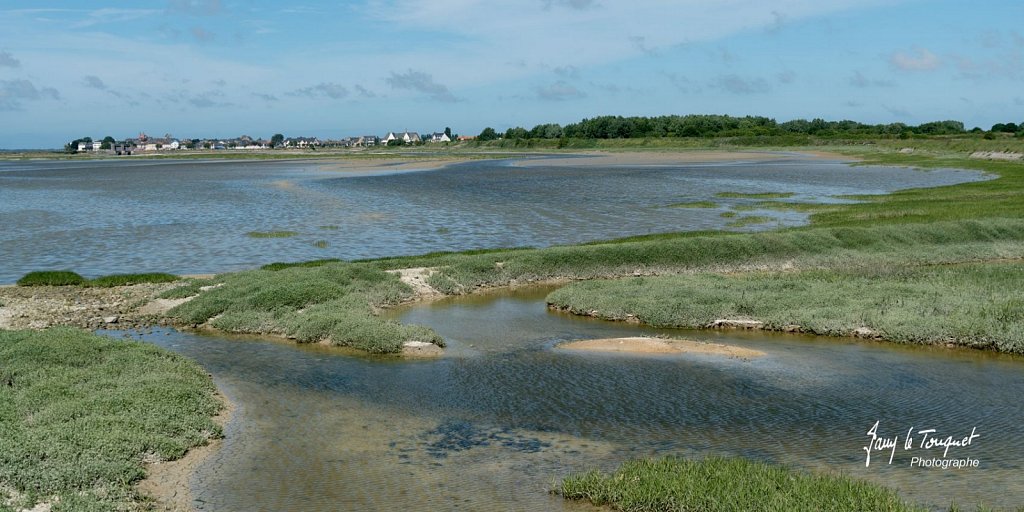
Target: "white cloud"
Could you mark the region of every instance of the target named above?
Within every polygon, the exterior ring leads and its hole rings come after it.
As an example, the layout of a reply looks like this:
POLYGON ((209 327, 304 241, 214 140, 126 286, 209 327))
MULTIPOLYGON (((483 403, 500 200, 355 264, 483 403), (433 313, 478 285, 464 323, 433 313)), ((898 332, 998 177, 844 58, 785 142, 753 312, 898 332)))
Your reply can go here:
MULTIPOLYGON (((534 64, 549 62, 553 54, 571 56, 576 67, 584 68, 666 50, 682 44, 715 41, 740 32, 777 26, 781 12, 788 23, 851 9, 895 3, 899 0, 780 0, 769 2, 754 0, 731 0, 728 5, 702 0, 636 0, 629 2, 587 2, 571 8, 553 3, 550 9, 530 7, 519 2, 495 2, 487 0, 450 0, 443 2, 426 2, 419 0, 373 0, 368 7, 374 17, 398 30, 424 31, 448 34, 459 42, 446 54, 431 53, 432 71, 458 85, 477 85, 535 74, 538 69, 507 65, 510 60, 534 64)), ((399 58, 399 66, 415 66, 391 50, 389 59, 399 58)))
POLYGON ((425 94, 436 101, 445 102, 455 102, 459 100, 452 94, 448 87, 435 81, 432 75, 418 70, 409 69, 406 73, 397 73, 393 72, 385 81, 394 89, 402 89, 416 91, 425 94))
POLYGON ((937 69, 942 63, 940 58, 926 48, 917 47, 909 52, 904 52, 900 51, 893 53, 890 59, 891 65, 898 69, 906 71, 928 71, 937 69))
POLYGON ((536 96, 538 99, 550 101, 563 101, 587 97, 585 93, 574 86, 564 81, 560 80, 556 82, 545 86, 535 88, 536 96))
POLYGON ((6 51, 0 51, 0 67, 8 67, 15 68, 20 67, 21 64, 19 60, 14 57, 13 55, 6 51))
POLYGON ((769 92, 771 88, 767 81, 758 77, 744 77, 734 74, 730 74, 720 76, 710 82, 709 86, 720 89, 733 94, 752 94, 769 92))
POLYGON ((7 81, 0 81, 0 111, 20 109, 25 101, 56 100, 60 98, 58 91, 50 87, 39 87, 27 80, 13 80, 7 81))

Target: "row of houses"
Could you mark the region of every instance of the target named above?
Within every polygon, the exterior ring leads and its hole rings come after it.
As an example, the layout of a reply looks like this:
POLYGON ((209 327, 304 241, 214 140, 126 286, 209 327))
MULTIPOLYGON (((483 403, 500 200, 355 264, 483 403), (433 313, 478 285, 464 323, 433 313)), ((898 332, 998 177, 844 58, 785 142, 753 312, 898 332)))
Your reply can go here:
POLYGON ((150 152, 205 149, 210 150, 262 150, 278 147, 293 148, 340 147, 367 147, 392 145, 396 143, 411 145, 423 143, 432 143, 451 142, 453 138, 444 132, 436 132, 422 136, 416 132, 406 131, 400 132, 388 132, 385 136, 367 135, 336 140, 322 140, 316 137, 294 137, 275 140, 255 139, 246 135, 231 139, 201 139, 173 138, 169 134, 162 137, 151 137, 142 132, 136 137, 113 143, 94 142, 90 140, 76 141, 78 152, 108 150, 119 155, 141 152, 150 152))

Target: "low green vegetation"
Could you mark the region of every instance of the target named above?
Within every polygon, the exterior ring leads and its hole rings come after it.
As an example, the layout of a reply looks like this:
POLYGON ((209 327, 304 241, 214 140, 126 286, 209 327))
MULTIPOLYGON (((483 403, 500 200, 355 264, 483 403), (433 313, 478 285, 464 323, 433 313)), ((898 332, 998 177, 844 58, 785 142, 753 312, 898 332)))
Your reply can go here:
POLYGON ((556 279, 589 279, 644 274, 687 273, 728 269, 737 270, 754 266, 787 266, 795 268, 841 268, 853 265, 949 263, 973 259, 999 258, 1024 253, 1024 219, 991 219, 982 221, 967 221, 855 227, 801 228, 749 233, 715 233, 660 235, 577 246, 562 246, 539 249, 485 252, 478 254, 450 254, 382 259, 365 263, 384 270, 411 267, 438 268, 427 281, 443 293, 466 293, 480 287, 506 286, 513 281, 518 283, 556 279))
POLYGON ((132 510, 144 505, 147 498, 138 494, 131 484, 145 476, 144 460, 169 460, 179 458, 189 449, 221 435, 220 428, 211 420, 220 408, 211 379, 197 364, 149 344, 115 340, 72 329, 52 329, 44 331, 0 331, 0 510, 28 508, 45 501, 53 505, 52 511, 132 510))
MULTIPOLYGON (((271 268, 221 275, 216 278, 218 286, 199 293, 195 298, 171 310, 168 315, 180 322, 193 325, 207 324, 225 332, 282 335, 306 343, 325 342, 338 346, 348 346, 374 353, 389 353, 400 352, 405 341, 424 341, 444 346, 439 336, 428 328, 401 324, 375 315, 376 308, 396 305, 414 298, 413 290, 395 275, 364 265, 327 261, 320 261, 313 265, 277 264, 271 268)), ((194 284, 189 289, 198 291, 194 284)))
POLYGON ((308 268, 317 267, 332 263, 337 263, 343 261, 335 258, 329 258, 327 259, 321 259, 302 262, 287 263, 283 262, 277 262, 264 265, 260 268, 263 270, 281 270, 287 268, 303 267, 308 268))
POLYGON ((123 286, 146 283, 167 283, 177 281, 180 277, 172 274, 164 273, 140 273, 136 274, 117 274, 105 276, 90 280, 86 284, 93 287, 108 287, 123 286))
POLYGON ((169 299, 180 299, 192 297, 200 293, 204 287, 213 286, 218 284, 217 278, 211 279, 191 279, 185 280, 183 284, 167 290, 159 295, 158 298, 169 299))
POLYGON ((146 283, 165 283, 177 281, 181 278, 172 274, 160 273, 115 274, 104 276, 89 280, 72 271, 35 271, 27 274, 17 281, 17 286, 74 286, 107 287, 123 286, 146 283))
POLYGON ((70 271, 32 271, 21 278, 15 283, 19 286, 73 286, 85 284, 86 279, 77 273, 70 271))
POLYGON ((902 343, 927 344, 950 344, 1024 354, 1024 266, 1016 262, 904 267, 874 266, 840 270, 813 270, 798 272, 758 272, 724 275, 706 273, 691 275, 644 277, 573 283, 550 294, 546 300, 554 306, 574 312, 618 321, 632 315, 644 323, 662 327, 705 328, 719 319, 750 319, 762 321, 765 329, 790 330, 796 325, 804 332, 833 336, 869 336, 902 343))
POLYGON ((251 231, 246 233, 246 235, 252 238, 287 238, 296 236, 300 233, 294 231, 282 230, 276 231, 268 231, 264 232, 258 231, 251 231))
POLYGON ((773 218, 765 216, 749 216, 744 216, 736 218, 737 219, 726 224, 727 227, 737 228, 746 227, 752 225, 762 224, 770 222, 774 220, 773 218))
POLYGON ((313 247, 314 246, 321 249, 326 248, 329 246, 329 242, 325 240, 318 240, 314 242, 313 243, 313 247))
POLYGON ((694 201, 692 202, 686 202, 676 203, 668 205, 668 207, 673 208, 717 208, 718 204, 711 201, 694 201))
POLYGON ((725 211, 727 212, 722 212, 720 215, 721 218, 733 218, 737 217, 738 213, 735 211, 725 211))
POLYGON ((701 460, 669 457, 655 460, 638 460, 627 462, 611 475, 595 471, 569 476, 562 481, 557 492, 567 499, 588 501, 599 506, 608 506, 616 510, 635 512, 691 511, 695 512, 772 511, 814 510, 840 512, 882 511, 895 512, 922 512, 928 509, 913 506, 901 500, 895 490, 842 475, 805 473, 778 466, 736 458, 711 457, 701 460))
POLYGON ((716 194, 716 197, 723 198, 748 199, 775 199, 788 198, 794 196, 796 193, 786 192, 774 192, 752 193, 728 192, 721 192, 716 194))

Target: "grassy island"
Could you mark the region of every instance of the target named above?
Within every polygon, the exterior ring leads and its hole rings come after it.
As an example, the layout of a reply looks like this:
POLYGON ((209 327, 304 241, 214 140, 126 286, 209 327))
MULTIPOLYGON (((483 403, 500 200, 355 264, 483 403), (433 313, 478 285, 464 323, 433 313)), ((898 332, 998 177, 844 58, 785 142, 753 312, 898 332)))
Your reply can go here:
POLYGON ((40 331, 0 331, 0 510, 30 509, 40 503, 49 503, 54 511, 85 511, 142 509, 149 499, 132 486, 146 475, 145 462, 179 459, 188 449, 220 436, 222 431, 211 419, 221 407, 211 379, 197 364, 149 344, 130 341, 119 341, 64 327, 40 331))
POLYGON ((743 459, 711 457, 701 460, 668 457, 656 460, 638 460, 627 462, 610 475, 595 471, 572 475, 564 479, 556 491, 567 499, 588 501, 599 506, 607 506, 615 510, 634 512, 676 511, 681 512, 753 511, 766 512, 800 510, 907 512, 921 512, 928 510, 903 502, 894 490, 840 475, 816 475, 743 459))

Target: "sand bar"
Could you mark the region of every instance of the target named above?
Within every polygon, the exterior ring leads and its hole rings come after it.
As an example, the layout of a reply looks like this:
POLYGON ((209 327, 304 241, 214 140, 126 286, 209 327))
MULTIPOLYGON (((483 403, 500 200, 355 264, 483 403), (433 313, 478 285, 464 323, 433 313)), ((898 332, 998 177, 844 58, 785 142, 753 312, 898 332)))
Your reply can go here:
POLYGON ((573 156, 521 160, 514 164, 522 167, 557 166, 625 166, 629 165, 644 166, 673 165, 679 164, 742 161, 766 161, 797 158, 826 158, 822 154, 757 151, 701 151, 656 152, 652 151, 636 152, 591 152, 579 153, 573 156))
POLYGON ((717 355, 738 358, 753 358, 763 356, 764 352, 756 350, 726 345, 679 339, 666 339, 650 337, 628 337, 624 338, 615 338, 582 340, 559 344, 557 348, 572 350, 607 352, 618 352, 636 354, 694 354, 717 355))

